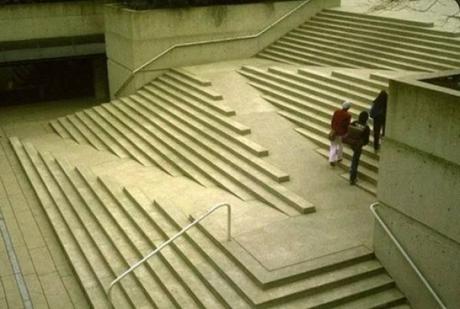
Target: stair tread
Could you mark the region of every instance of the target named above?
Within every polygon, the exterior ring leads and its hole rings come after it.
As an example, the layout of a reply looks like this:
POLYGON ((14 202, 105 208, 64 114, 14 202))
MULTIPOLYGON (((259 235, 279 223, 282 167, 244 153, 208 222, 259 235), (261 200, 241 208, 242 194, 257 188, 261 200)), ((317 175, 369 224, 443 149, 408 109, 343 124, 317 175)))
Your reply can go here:
POLYGON ((51 127, 57 134, 63 138, 71 138, 71 137, 63 127, 57 120, 53 120, 49 122, 49 124, 51 127))
POLYGON ((303 308, 312 308, 340 303, 347 298, 352 298, 374 291, 393 287, 394 283, 392 279, 387 274, 379 274, 374 276, 360 280, 344 286, 333 289, 314 295, 309 295, 305 297, 294 300, 287 304, 283 304, 283 308, 299 308, 300 305, 303 308))
MULTIPOLYGON (((184 86, 200 94, 213 100, 222 100, 223 96, 215 91, 211 89, 208 88, 210 87, 203 87, 200 85, 198 85, 183 75, 174 71, 167 71, 163 76, 175 81, 184 86)), ((232 109, 228 108, 224 109, 228 112, 232 112, 232 109)))
MULTIPOLYGON (((192 229, 187 232, 188 239, 193 241, 198 248, 203 248, 203 253, 207 255, 210 260, 233 282, 235 287, 251 301, 252 305, 258 306, 271 304, 280 301, 288 299, 294 294, 303 293, 308 290, 325 288, 334 282, 338 282, 342 279, 346 281, 355 276, 360 276, 369 273, 380 272, 383 268, 377 261, 373 260, 361 262, 351 266, 337 269, 331 272, 320 273, 310 278, 306 278, 280 286, 264 290, 248 277, 244 271, 242 270, 204 234, 198 229, 192 229)), ((163 212, 172 220, 176 220, 176 224, 180 224, 177 215, 172 214, 168 208, 162 208, 163 212)))
POLYGON ((351 72, 337 71, 333 71, 331 76, 335 76, 337 78, 341 79, 345 79, 357 82, 362 84, 365 83, 370 87, 380 90, 384 89, 388 89, 388 84, 376 81, 371 80, 370 77, 364 78, 366 77, 361 77, 356 75, 351 72))
POLYGON ((211 85, 211 81, 205 79, 190 72, 183 68, 172 68, 170 70, 178 74, 179 74, 188 79, 199 85, 204 86, 209 86, 211 85))
MULTIPOLYGON (((239 123, 231 119, 225 115, 219 114, 210 109, 206 108, 209 106, 204 106, 199 104, 199 103, 188 100, 182 97, 173 89, 171 89, 171 85, 163 83, 161 80, 156 80, 150 84, 177 99, 178 99, 181 104, 184 104, 194 109, 201 114, 213 120, 223 126, 239 134, 245 135, 250 133, 250 128, 239 123)), ((146 89, 152 89, 147 87, 146 87, 146 89)))
POLYGON ((400 68, 419 71, 438 70, 446 70, 454 67, 443 63, 435 62, 433 58, 429 59, 418 58, 417 56, 404 54, 404 52, 400 50, 393 50, 389 48, 384 49, 377 45, 368 47, 361 45, 357 45, 356 41, 348 42, 344 42, 344 40, 333 40, 326 38, 322 38, 312 35, 304 39, 291 38, 289 35, 285 38, 281 38, 278 42, 282 43, 288 46, 303 48, 305 46, 309 46, 320 49, 322 51, 326 50, 331 52, 335 52, 340 55, 356 57, 363 61, 370 61, 381 66, 400 68))
POLYGON ((438 65, 455 65, 459 63, 459 61, 449 57, 433 54, 437 51, 427 46, 415 46, 415 49, 409 47, 414 47, 413 43, 412 45, 405 42, 398 42, 377 38, 373 38, 371 39, 365 36, 351 33, 343 33, 331 29, 326 32, 322 29, 313 25, 309 25, 291 32, 285 37, 294 39, 300 42, 311 39, 312 37, 319 40, 329 42, 333 40, 335 45, 338 41, 342 46, 367 50, 371 55, 377 51, 386 53, 389 57, 394 58, 393 57, 411 60, 418 59, 429 64, 438 65))
POLYGON ((229 151, 225 148, 213 141, 208 141, 207 136, 202 136, 200 133, 188 128, 184 126, 184 122, 179 122, 177 121, 169 115, 160 110, 156 110, 154 113, 147 110, 136 101, 127 99, 124 102, 134 111, 147 118, 156 117, 165 122, 176 131, 189 137, 197 145, 216 155, 220 155, 226 162, 231 164, 236 168, 250 175, 264 179, 265 177, 269 177, 275 181, 280 182, 289 180, 289 176, 285 173, 270 165, 261 160, 249 156, 243 157, 237 157, 234 153, 229 151), (148 117, 146 117, 147 112, 148 117))
POLYGON ((236 143, 252 153, 256 154, 260 157, 268 154, 267 150, 259 145, 244 137, 239 135, 214 121, 210 121, 185 105, 178 103, 166 93, 164 93, 159 89, 154 87, 146 86, 144 90, 139 91, 138 95, 148 100, 160 101, 165 103, 175 111, 175 114, 182 115, 189 119, 193 119, 194 123, 199 123, 199 126, 203 128, 206 127, 207 132, 211 131, 226 138, 236 143))
POLYGON ((392 309, 394 304, 395 305, 401 304, 401 302, 405 302, 405 297, 400 291, 395 288, 387 290, 380 292, 371 294, 365 297, 342 304, 333 308, 342 309, 347 309, 345 308, 354 309, 359 309, 380 308, 384 308, 384 306, 391 306, 392 309))
MULTIPOLYGON (((150 125, 155 125, 155 129, 149 127, 144 124, 144 129, 151 132, 155 131, 157 135, 161 135, 163 140, 170 140, 176 150, 180 149, 180 152, 184 159, 196 158, 195 166, 203 170, 206 169, 206 174, 215 179, 218 177, 218 183, 225 182, 225 188, 238 196, 243 195, 242 198, 248 198, 245 193, 240 193, 241 189, 267 202, 272 206, 282 211, 291 215, 296 215, 300 211, 312 211, 312 205, 294 194, 288 191, 283 187, 269 182, 261 184, 256 183, 251 180, 245 175, 230 167, 227 163, 223 162, 214 155, 195 147, 188 139, 176 134, 165 126, 151 122, 150 125), (267 187, 275 192, 275 194, 270 193, 265 187, 267 187), (292 207, 299 209, 296 212, 292 207), (204 165, 199 163, 205 161, 204 165), (287 206, 290 202, 292 206, 287 206), (221 174, 225 177, 220 176, 221 174)), ((124 108, 123 105, 117 105, 118 108, 124 108)), ((136 116, 134 119, 140 118, 142 116, 136 116)), ((125 115, 130 112, 125 111, 125 115)), ((143 121, 139 119, 140 124, 143 121)))

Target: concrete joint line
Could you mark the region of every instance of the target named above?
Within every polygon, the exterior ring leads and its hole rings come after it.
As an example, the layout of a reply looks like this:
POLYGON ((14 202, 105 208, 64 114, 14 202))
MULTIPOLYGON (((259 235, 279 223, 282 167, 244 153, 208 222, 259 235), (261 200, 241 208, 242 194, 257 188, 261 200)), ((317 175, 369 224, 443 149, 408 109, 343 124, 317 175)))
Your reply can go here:
POLYGON ((10 263, 12 266, 15 277, 16 282, 25 308, 28 309, 33 309, 33 305, 20 267, 19 262, 14 249, 9 232, 8 231, 3 217, 0 212, 0 229, 9 259, 10 263))

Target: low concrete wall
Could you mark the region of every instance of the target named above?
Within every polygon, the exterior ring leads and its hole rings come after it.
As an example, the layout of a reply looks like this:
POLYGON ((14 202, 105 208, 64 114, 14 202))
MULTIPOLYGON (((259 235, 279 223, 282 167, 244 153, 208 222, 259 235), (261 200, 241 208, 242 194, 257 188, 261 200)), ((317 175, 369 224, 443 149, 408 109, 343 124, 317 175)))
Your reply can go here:
POLYGON ((104 53, 104 28, 103 1, 89 1, 87 2, 71 2, 53 3, 8 5, 0 6, 0 62, 9 62, 36 59, 63 57, 100 53, 104 53))
POLYGON ((50 3, 34 4, 6 5, 0 7, 0 41, 11 41, 32 40, 40 38, 48 38, 78 36, 104 33, 103 2, 97 2, 70 2, 50 3))
MULTIPOLYGON (((384 205, 379 207, 379 212, 417 265, 427 278, 448 308, 455 308, 460 302, 460 231, 460 121, 460 92, 426 83, 421 80, 442 75, 460 74, 460 70, 435 74, 421 75, 390 81, 390 97, 388 109, 388 130, 382 149, 379 168, 378 190, 377 197, 384 205)), ((376 225, 374 243, 376 254, 407 296, 414 308, 438 308, 431 296, 381 229, 376 225)))
MULTIPOLYGON (((109 60, 109 79, 111 94, 118 90, 120 86, 127 78, 131 72, 147 62, 154 57, 175 44, 256 34, 301 3, 303 1, 284 1, 280 2, 190 8, 182 9, 164 9, 145 11, 135 11, 124 8, 119 5, 107 5, 105 10, 107 55, 109 60)), ((167 68, 250 57, 324 8, 340 5, 340 0, 312 0, 307 5, 273 28, 259 37, 254 39, 232 41, 177 48, 165 55, 141 72, 136 77, 124 90, 121 94, 130 94, 167 68)))

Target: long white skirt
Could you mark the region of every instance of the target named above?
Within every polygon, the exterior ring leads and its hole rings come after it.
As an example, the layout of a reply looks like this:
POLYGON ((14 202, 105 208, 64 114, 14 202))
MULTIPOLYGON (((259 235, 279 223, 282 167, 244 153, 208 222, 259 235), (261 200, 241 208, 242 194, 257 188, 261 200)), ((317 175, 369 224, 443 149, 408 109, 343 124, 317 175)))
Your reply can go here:
POLYGON ((329 162, 337 162, 338 160, 342 160, 343 152, 343 148, 342 137, 340 136, 336 136, 334 140, 332 141, 331 142, 329 154, 329 162))

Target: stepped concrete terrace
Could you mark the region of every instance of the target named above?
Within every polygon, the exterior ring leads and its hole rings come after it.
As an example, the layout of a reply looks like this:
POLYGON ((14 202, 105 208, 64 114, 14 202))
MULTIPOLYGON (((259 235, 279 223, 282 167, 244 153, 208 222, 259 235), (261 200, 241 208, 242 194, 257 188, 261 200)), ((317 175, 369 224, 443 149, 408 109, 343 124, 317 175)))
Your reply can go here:
MULTIPOLYGON (((329 168, 314 150, 317 146, 297 133, 295 125, 281 116, 238 71, 243 66, 274 66, 274 62, 258 59, 245 60, 184 68, 183 73, 208 82, 201 86, 214 96, 218 108, 208 106, 206 112, 186 103, 173 105, 172 92, 159 92, 166 88, 167 76, 153 82, 135 95, 98 106, 81 109, 77 112, 47 109, 10 123, 2 122, 2 140, 3 168, 11 172, 2 173, 3 194, 8 202, 2 209, 8 229, 14 237, 14 244, 32 303, 46 307, 62 302, 69 308, 109 307, 105 291, 110 281, 141 257, 170 237, 196 217, 217 203, 228 202, 233 206, 232 242, 225 241, 226 213, 220 210, 124 280, 113 291, 115 308, 229 307, 234 308, 267 307, 338 307, 365 308, 377 306, 408 307, 405 299, 372 253, 372 219, 366 207, 375 199, 366 192, 350 186, 340 178, 340 172, 329 168), (244 198, 201 173, 205 161, 184 161, 185 150, 201 159, 210 155, 206 142, 220 148, 221 153, 260 173, 264 181, 275 181, 284 187, 283 192, 314 205, 316 212, 287 213, 254 195, 244 198), (136 129, 129 136, 145 146, 135 148, 129 138, 121 138, 128 128, 136 129), (231 147, 220 146, 217 133, 230 137, 226 141, 231 147), (144 132, 154 132, 165 141, 177 143, 172 147, 144 132), (152 144, 165 153, 141 152, 152 144), (15 197, 24 199, 23 209, 16 209, 15 197), (150 118, 157 122, 142 123, 152 110, 150 118), (167 98, 172 102, 168 107, 161 99, 167 98), (40 245, 27 244, 40 238, 40 245), (28 222, 22 219, 23 212, 28 214, 28 222), (174 138, 179 132, 188 138, 174 138), (201 144, 185 146, 187 141, 201 144), (144 105, 141 113, 135 111, 144 105), (89 121, 99 120, 98 125, 89 121)), ((3 302, 9 308, 21 307, 21 296, 11 275, 2 274, 2 283, 7 292, 3 302)), ((1 115, 6 119, 16 111, 7 111, 1 115)), ((238 169, 226 167, 229 172, 238 169)))
POLYGON ((1 249, 1 306, 7 308, 21 308, 28 303, 45 308, 110 308, 105 289, 116 276, 214 205, 224 202, 232 204, 232 241, 225 240, 227 218, 223 210, 214 214, 125 279, 113 291, 114 308, 252 308, 256 307, 313 308, 410 308, 406 300, 372 252, 373 219, 367 207, 373 202, 378 168, 378 155, 366 149, 360 167, 360 183, 364 190, 348 185, 341 170, 331 168, 322 157, 327 147, 325 133, 331 112, 346 98, 353 100, 353 115, 367 108, 378 91, 387 87, 389 78, 417 71, 431 71, 458 66, 458 36, 433 29, 429 23, 365 16, 328 9, 263 51, 255 58, 174 69, 154 80, 132 95, 103 104, 50 104, 1 109, 1 214, 6 226, 2 236, 10 235, 12 245, 1 249))

